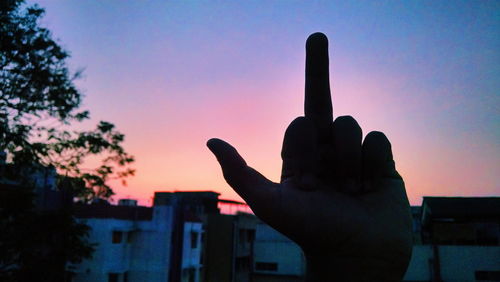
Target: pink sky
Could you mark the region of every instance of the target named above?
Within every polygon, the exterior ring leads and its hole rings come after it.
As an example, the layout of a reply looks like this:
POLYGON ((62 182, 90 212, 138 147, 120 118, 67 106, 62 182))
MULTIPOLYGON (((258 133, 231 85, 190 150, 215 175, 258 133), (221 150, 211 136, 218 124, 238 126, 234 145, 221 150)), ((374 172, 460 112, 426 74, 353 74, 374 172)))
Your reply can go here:
POLYGON ((93 123, 102 120, 113 121, 126 136, 126 149, 136 157, 137 174, 126 187, 115 184, 116 198, 132 197, 147 205, 155 190, 212 190, 222 194, 223 199, 240 199, 223 180, 218 164, 204 144, 210 137, 219 137, 233 144, 251 165, 272 180, 279 181, 281 144, 285 128, 294 118, 303 114, 304 62, 304 44, 308 34, 319 30, 330 37, 331 78, 334 115, 353 115, 362 127, 364 135, 373 130, 383 131, 391 140, 397 167, 404 178, 411 204, 420 204, 422 196, 499 196, 500 150, 499 108, 500 38, 498 15, 499 5, 494 2, 470 1, 464 3, 421 5, 419 1, 400 3, 361 4, 327 1, 309 5, 300 2, 280 3, 228 3, 213 5, 185 2, 153 1, 142 4, 118 1, 45 1, 38 1, 47 11, 44 22, 72 55, 70 63, 73 68, 85 67, 85 78, 77 83, 87 96, 83 106, 91 111, 93 123))

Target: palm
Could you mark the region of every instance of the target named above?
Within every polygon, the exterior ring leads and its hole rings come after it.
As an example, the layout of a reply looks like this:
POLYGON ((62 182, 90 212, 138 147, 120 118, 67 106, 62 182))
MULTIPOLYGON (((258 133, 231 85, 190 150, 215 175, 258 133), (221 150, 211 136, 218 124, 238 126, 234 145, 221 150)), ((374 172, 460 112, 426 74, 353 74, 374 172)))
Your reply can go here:
MULTIPOLYGON (((379 132, 370 132, 362 143, 362 130, 351 116, 340 117, 333 121, 329 82, 327 38, 321 34, 313 34, 307 41, 306 70, 305 115, 294 120, 285 133, 282 152, 283 165, 281 183, 273 183, 246 164, 233 147, 221 140, 212 139, 207 143, 221 164, 226 181, 245 199, 257 216, 299 244, 308 258, 308 262, 325 261, 326 255, 342 268, 351 267, 355 270, 364 265, 378 269, 397 269, 395 276, 384 276, 384 280, 403 275, 411 252, 411 218, 403 181, 395 169, 390 144, 385 135, 379 132)), ((320 275, 316 279, 326 278, 320 275)))
POLYGON ((270 218, 269 223, 274 227, 298 243, 308 255, 314 256, 317 251, 323 252, 327 251, 340 257, 357 257, 378 259, 386 261, 401 261, 409 252, 408 246, 411 245, 411 237, 408 232, 403 232, 409 228, 408 205, 404 193, 402 181, 394 180, 384 180, 384 188, 393 191, 380 191, 352 197, 339 192, 322 190, 311 193, 290 187, 281 189, 281 218, 270 218))

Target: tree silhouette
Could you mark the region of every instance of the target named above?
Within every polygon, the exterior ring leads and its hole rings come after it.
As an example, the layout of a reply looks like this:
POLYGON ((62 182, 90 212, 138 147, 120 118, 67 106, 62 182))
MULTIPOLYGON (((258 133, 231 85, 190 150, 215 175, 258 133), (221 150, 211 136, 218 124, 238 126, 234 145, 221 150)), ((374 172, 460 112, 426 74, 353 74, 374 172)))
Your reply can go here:
POLYGON ((81 71, 71 72, 66 64, 70 54, 52 39, 50 31, 38 24, 45 11, 37 5, 27 5, 24 0, 1 0, 0 5, 0 158, 0 201, 0 281, 64 281, 69 263, 76 263, 91 256, 93 247, 86 238, 90 227, 75 220, 72 214, 71 205, 63 205, 59 209, 45 210, 37 208, 33 201, 38 195, 34 192, 35 184, 29 175, 42 168, 55 168, 58 174, 58 190, 65 186, 65 193, 83 202, 89 202, 96 198, 106 199, 114 194, 108 181, 120 178, 124 183, 126 178, 135 174, 130 165, 135 160, 123 147, 124 135, 117 131, 111 122, 100 121, 92 131, 73 130, 75 125, 89 118, 89 111, 81 110, 82 94, 73 83, 81 76, 81 71), (87 158, 100 159, 99 165, 92 168, 85 168, 87 158))
POLYGON ((70 126, 89 118, 89 112, 80 110, 82 94, 75 86, 74 81, 81 76, 81 71, 71 73, 66 64, 69 53, 53 40, 49 30, 40 26, 38 22, 45 11, 36 5, 28 6, 21 0, 2 1, 0 9, 0 151, 7 152, 12 163, 21 165, 37 163, 46 166, 54 165, 61 175, 84 179, 87 185, 74 193, 82 200, 89 201, 96 197, 107 198, 114 194, 107 182, 112 179, 123 179, 135 173, 129 166, 135 159, 123 149, 124 135, 117 131, 112 123, 101 121, 93 131, 71 131, 70 126), (86 159, 92 156, 101 156, 101 165, 92 169, 84 169, 83 165, 86 159))

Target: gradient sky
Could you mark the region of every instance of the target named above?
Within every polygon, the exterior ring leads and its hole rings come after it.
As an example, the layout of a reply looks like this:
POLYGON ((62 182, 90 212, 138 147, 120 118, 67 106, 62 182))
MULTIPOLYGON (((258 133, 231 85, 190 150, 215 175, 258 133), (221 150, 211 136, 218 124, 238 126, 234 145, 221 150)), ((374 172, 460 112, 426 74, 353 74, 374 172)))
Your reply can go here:
POLYGON ((219 137, 233 144, 251 165, 272 180, 279 180, 281 143, 285 129, 294 118, 303 114, 305 40, 310 33, 321 31, 329 36, 331 78, 334 115, 353 115, 362 127, 364 135, 373 130, 384 131, 392 143, 397 167, 404 178, 411 204, 420 204, 422 196, 500 196, 500 1, 204 1, 36 0, 47 12, 43 22, 71 53, 71 69, 85 68, 85 77, 77 83, 85 95, 84 108, 91 110, 92 125, 99 120, 113 121, 126 136, 126 149, 136 157, 137 174, 126 187, 114 185, 118 198, 131 197, 148 206, 155 190, 213 190, 221 193, 223 198, 240 199, 224 181, 217 162, 205 146, 206 139, 219 137))

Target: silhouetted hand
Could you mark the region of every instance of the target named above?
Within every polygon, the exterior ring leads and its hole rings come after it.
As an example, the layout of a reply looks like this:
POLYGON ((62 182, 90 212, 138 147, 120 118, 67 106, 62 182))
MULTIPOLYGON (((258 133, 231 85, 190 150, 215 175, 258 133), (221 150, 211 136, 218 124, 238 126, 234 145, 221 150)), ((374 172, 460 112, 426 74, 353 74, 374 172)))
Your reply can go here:
POLYGON ((382 132, 370 132, 362 142, 362 129, 351 116, 340 116, 333 121, 329 81, 328 52, 328 41, 325 35, 316 32, 307 39, 306 49, 305 116, 296 118, 286 130, 281 154, 283 161, 281 183, 272 182, 250 167, 232 146, 220 139, 210 139, 207 144, 220 163, 226 181, 249 205, 259 218, 300 245, 307 259, 307 281, 400 281, 404 276, 411 254, 412 246, 411 215, 403 180, 395 169, 390 143, 382 132))

